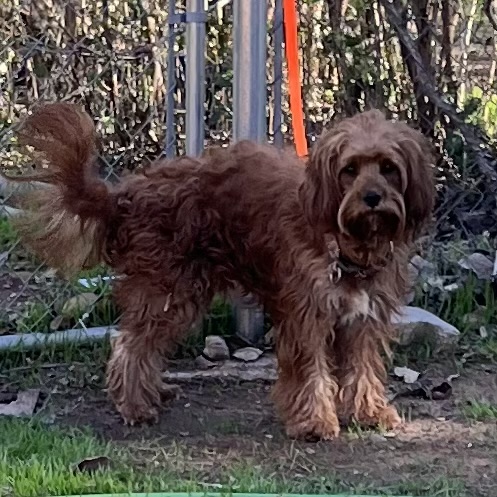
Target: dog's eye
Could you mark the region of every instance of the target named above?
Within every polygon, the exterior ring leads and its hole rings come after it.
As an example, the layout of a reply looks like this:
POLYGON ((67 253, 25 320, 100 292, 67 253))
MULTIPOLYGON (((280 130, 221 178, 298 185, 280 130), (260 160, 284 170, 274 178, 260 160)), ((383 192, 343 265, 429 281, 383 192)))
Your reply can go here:
POLYGON ((354 176, 354 178, 357 174, 357 166, 355 162, 352 162, 348 164, 347 165, 342 171, 344 173, 350 176, 354 176))
POLYGON ((391 161, 387 160, 384 160, 380 165, 380 171, 382 175, 386 175, 391 174, 397 171, 397 167, 391 161))

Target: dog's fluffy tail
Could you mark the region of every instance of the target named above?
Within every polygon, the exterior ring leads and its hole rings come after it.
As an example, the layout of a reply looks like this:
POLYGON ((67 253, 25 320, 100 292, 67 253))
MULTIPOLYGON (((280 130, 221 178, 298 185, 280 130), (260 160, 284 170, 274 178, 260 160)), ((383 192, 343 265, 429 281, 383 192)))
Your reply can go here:
POLYGON ((20 201, 24 214, 14 221, 24 244, 47 264, 69 277, 84 268, 93 267, 102 261, 106 233, 112 209, 110 192, 107 186, 93 171, 97 154, 97 145, 95 127, 89 115, 75 105, 66 103, 54 103, 41 106, 23 122, 18 132, 19 143, 34 148, 33 157, 41 168, 41 173, 29 177, 13 178, 22 181, 40 181, 45 183, 44 187, 24 194, 20 201))

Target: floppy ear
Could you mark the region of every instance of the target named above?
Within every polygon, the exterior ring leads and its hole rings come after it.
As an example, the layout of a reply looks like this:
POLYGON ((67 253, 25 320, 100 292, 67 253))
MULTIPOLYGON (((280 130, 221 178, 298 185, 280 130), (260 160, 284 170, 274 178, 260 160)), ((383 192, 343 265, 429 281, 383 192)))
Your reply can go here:
POLYGON ((338 230, 337 217, 342 195, 339 188, 338 179, 338 159, 345 142, 345 133, 332 129, 322 135, 311 151, 306 170, 305 179, 299 190, 299 198, 306 218, 310 225, 324 233, 338 230))
POLYGON ((407 166, 407 187, 404 197, 406 212, 406 241, 411 242, 419 236, 431 219, 435 201, 434 162, 434 157, 432 145, 420 132, 400 122, 400 134, 399 147, 407 166))

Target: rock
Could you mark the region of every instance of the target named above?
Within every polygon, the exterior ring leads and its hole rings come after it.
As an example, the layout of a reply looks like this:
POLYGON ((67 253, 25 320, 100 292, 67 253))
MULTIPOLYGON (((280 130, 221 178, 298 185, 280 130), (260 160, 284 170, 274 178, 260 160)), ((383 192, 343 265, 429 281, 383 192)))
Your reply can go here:
POLYGON ((167 381, 188 381, 198 378, 231 378, 246 381, 275 381, 277 378, 277 361, 274 355, 268 354, 256 361, 250 363, 246 363, 239 361, 228 360, 217 364, 213 367, 206 370, 186 371, 167 371, 163 373, 163 378, 167 381))
POLYGON ((205 370, 213 367, 216 366, 216 363, 212 361, 201 355, 196 358, 195 361, 196 364, 199 369, 205 370))
POLYGON ((86 292, 72 297, 65 302, 61 310, 61 314, 65 317, 75 317, 88 311, 96 302, 99 298, 95 293, 86 292))
POLYGON ((212 361, 220 361, 229 359, 230 355, 228 347, 225 340, 219 336, 211 335, 206 337, 205 342, 205 347, 202 354, 212 361))
POLYGON ((436 351, 450 350, 457 343, 460 333, 458 329, 429 312, 418 307, 404 306, 400 313, 392 316, 392 322, 399 332, 399 343, 404 346, 419 343, 429 344, 436 351))
POLYGON ((262 355, 262 351, 254 347, 247 347, 236 350, 233 354, 233 357, 239 360, 246 362, 251 362, 255 361, 262 355))

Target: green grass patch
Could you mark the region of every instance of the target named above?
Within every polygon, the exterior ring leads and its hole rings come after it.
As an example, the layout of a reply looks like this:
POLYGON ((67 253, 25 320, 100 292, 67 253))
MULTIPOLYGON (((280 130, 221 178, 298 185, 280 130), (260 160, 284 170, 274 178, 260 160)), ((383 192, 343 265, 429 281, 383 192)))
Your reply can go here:
POLYGON ((17 241, 18 237, 16 232, 12 224, 8 219, 4 217, 0 217, 0 250, 4 250, 13 245, 17 241))
POLYGON ((479 401, 473 400, 469 402, 469 404, 462 409, 463 413, 468 420, 477 421, 497 421, 497 405, 479 401))
POLYGON ((126 450, 98 440, 88 432, 73 429, 63 430, 34 422, 0 419, 0 496, 31 497, 53 495, 76 495, 93 493, 144 492, 163 490, 191 491, 201 489, 192 481, 174 474, 166 467, 162 467, 160 471, 155 470, 133 465, 130 455, 126 450), (92 473, 77 471, 75 467, 81 460, 99 456, 108 457, 111 463, 108 468, 102 468, 92 473))
MULTIPOLYGON (((263 463, 248 458, 241 461, 224 459, 216 464, 201 470, 192 457, 179 447, 157 448, 157 459, 152 445, 147 449, 145 458, 140 458, 134 447, 100 440, 87 431, 74 429, 63 429, 45 425, 38 421, 0 419, 0 496, 5 497, 29 497, 107 493, 146 492, 195 492, 212 491, 252 493, 262 493, 331 494, 335 493, 426 496, 453 497, 464 497, 464 488, 457 482, 441 479, 428 483, 405 483, 379 488, 370 482, 366 484, 347 484, 333 473, 327 476, 314 474, 299 476, 292 470, 273 466, 274 461, 263 463), (90 473, 78 471, 76 465, 86 459, 101 456, 107 457, 111 463, 90 473)), ((147 443, 143 441, 139 443, 141 452, 147 443)))
MULTIPOLYGON (((474 360, 492 361, 497 359, 497 303, 494 290, 491 282, 478 280, 475 276, 470 274, 464 283, 457 290, 449 292, 435 291, 424 291, 419 287, 414 303, 412 304, 428 310, 459 329, 461 333, 457 355, 464 356, 468 359, 474 360)), ((433 356, 433 350, 429 344, 421 344, 416 350, 416 360, 430 360, 433 356)))
POLYGON ((0 420, 0 494, 5 496, 28 497, 54 495, 74 495, 94 493, 109 493, 139 491, 147 492, 163 488, 180 487, 185 490, 189 489, 189 482, 175 482, 167 471, 155 474, 141 468, 135 468, 130 464, 129 455, 123 450, 100 441, 87 432, 72 429, 64 431, 60 429, 45 426, 37 422, 31 422, 0 420), (97 456, 107 456, 111 462, 111 467, 107 469, 100 469, 92 474, 75 470, 75 465, 84 459, 97 456))

